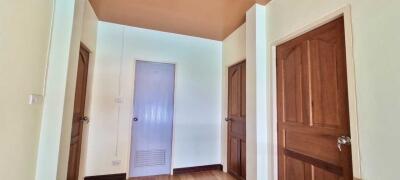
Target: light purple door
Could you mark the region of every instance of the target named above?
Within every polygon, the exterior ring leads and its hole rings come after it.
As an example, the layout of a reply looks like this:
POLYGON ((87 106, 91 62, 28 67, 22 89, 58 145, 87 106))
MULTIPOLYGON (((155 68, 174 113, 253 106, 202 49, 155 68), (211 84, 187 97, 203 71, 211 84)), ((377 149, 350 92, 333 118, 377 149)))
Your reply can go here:
POLYGON ((135 80, 134 115, 132 133, 132 140, 130 166, 130 177, 152 176, 153 175, 170 174, 171 167, 172 135, 174 103, 175 66, 172 64, 141 61, 136 61, 135 80))

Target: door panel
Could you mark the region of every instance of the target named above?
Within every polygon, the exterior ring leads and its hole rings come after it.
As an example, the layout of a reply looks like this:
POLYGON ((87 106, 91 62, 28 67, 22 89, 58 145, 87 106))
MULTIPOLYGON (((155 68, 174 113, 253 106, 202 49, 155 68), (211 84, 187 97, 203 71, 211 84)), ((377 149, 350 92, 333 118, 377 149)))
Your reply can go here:
POLYGON ((312 167, 314 168, 313 172, 314 172, 313 176, 314 180, 339 180, 340 178, 339 176, 335 174, 328 171, 326 171, 323 169, 316 167, 312 167))
POLYGON ((132 132, 132 141, 130 167, 130 177, 148 176, 164 174, 169 174, 171 169, 172 134, 172 130, 174 106, 175 66, 172 64, 137 61, 136 63, 135 80, 134 117, 132 132))
POLYGON ((241 143, 240 150, 241 170, 241 176, 244 180, 246 177, 246 142, 242 140, 241 143))
POLYGON ((284 180, 293 179, 316 180, 335 179, 348 180, 352 179, 351 160, 351 147, 345 144, 340 152, 337 146, 337 139, 341 136, 350 136, 349 127, 349 121, 346 66, 344 30, 343 18, 339 18, 323 26, 294 39, 277 47, 277 87, 278 115, 278 157, 279 179, 284 180))
POLYGON ((306 173, 307 164, 302 161, 290 157, 286 157, 285 160, 286 179, 287 180, 307 180, 306 173))
POLYGON ((228 172, 234 176, 239 179, 245 179, 246 175, 246 116, 245 118, 246 110, 246 99, 245 95, 246 91, 245 80, 246 76, 246 65, 244 61, 229 68, 228 77, 228 118, 227 116, 228 124, 228 172))
POLYGON ((300 43, 291 48, 291 51, 287 52, 286 59, 283 63, 284 71, 284 78, 285 80, 283 86, 284 94, 283 101, 284 99, 285 116, 284 120, 287 122, 299 124, 307 124, 309 121, 309 108, 308 110, 309 99, 305 96, 308 90, 308 86, 307 71, 308 64, 303 62, 307 59, 307 55, 305 52, 307 45, 306 43, 300 43))
POLYGON ((89 64, 89 52, 85 49, 81 47, 79 55, 77 74, 75 95, 74 106, 73 118, 72 123, 71 138, 69 156, 68 169, 67 176, 67 180, 77 180, 79 175, 80 156, 81 152, 81 146, 83 126, 84 115, 85 109, 86 91, 88 70, 89 64))
POLYGON ((332 136, 327 136, 318 134, 306 133, 298 133, 294 131, 287 131, 285 137, 286 149, 294 151, 311 157, 320 159, 336 165, 340 165, 340 155, 338 151, 337 152, 336 138, 332 136), (317 148, 309 148, 311 147, 319 147, 317 148))
POLYGON ((229 97, 230 95, 229 104, 229 112, 232 117, 241 117, 242 110, 241 103, 242 102, 241 97, 241 81, 242 83, 241 76, 241 67, 239 66, 232 69, 231 68, 230 77, 230 82, 229 97))
POLYGON ((285 111, 285 121, 289 122, 298 123, 302 123, 303 119, 300 116, 302 112, 301 105, 297 104, 301 102, 301 75, 298 71, 299 67, 301 67, 301 56, 299 57, 297 56, 301 55, 301 47, 296 47, 293 51, 289 53, 287 59, 284 63, 285 73, 284 95, 285 95, 284 99, 285 111))
POLYGON ((240 176, 241 169, 240 162, 242 160, 238 159, 240 158, 240 139, 234 138, 236 137, 231 137, 230 140, 230 156, 229 158, 230 162, 229 171, 234 174, 238 176, 240 176))
POLYGON ((344 43, 344 39, 338 36, 338 32, 334 31, 330 33, 328 32, 317 35, 310 41, 310 59, 311 65, 312 97, 314 106, 313 109, 313 125, 320 127, 335 128, 335 129, 347 131, 348 127, 347 120, 348 122, 348 102, 342 97, 347 97, 347 87, 346 66, 345 61, 344 43))

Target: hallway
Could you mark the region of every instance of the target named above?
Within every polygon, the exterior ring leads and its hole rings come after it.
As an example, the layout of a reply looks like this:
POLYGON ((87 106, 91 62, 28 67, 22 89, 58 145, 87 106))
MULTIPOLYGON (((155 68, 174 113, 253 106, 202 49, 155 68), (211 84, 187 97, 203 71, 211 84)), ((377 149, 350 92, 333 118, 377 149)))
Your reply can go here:
POLYGON ((400 0, 375 1, 361 0, 146 0, 2 0, 0 4, 0 135, 2 145, 0 149, 0 180, 258 180, 399 180, 400 158, 399 128, 400 106, 400 22, 400 0))

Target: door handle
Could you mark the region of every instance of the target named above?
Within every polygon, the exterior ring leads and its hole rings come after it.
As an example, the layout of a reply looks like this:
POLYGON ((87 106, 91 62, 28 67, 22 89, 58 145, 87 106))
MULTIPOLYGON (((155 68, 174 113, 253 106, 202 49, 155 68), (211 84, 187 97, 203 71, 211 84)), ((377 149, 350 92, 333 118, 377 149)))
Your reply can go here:
POLYGON ((227 117, 228 118, 225 118, 226 123, 227 122, 232 121, 232 119, 227 117))
POLYGON ((87 116, 84 116, 80 119, 82 122, 89 123, 90 120, 89 119, 87 116))
POLYGON ((140 120, 136 117, 134 117, 133 120, 134 122, 138 122, 136 121, 140 120))
POLYGON ((345 145, 351 145, 351 138, 347 136, 340 136, 337 140, 337 146, 340 152, 341 150, 342 152, 342 147, 340 146, 345 145))

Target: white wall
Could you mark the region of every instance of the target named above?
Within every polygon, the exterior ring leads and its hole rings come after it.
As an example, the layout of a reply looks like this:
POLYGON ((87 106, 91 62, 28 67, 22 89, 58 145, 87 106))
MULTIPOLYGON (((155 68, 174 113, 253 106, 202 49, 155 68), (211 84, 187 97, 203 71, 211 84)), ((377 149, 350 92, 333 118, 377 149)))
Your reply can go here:
POLYGON ((59 148, 59 152, 57 174, 57 179, 66 179, 67 177, 68 166, 70 145, 72 124, 73 116, 73 112, 75 97, 76 84, 77 72, 79 57, 80 44, 82 33, 84 11, 85 11, 85 0, 75 0, 75 8, 73 22, 72 36, 70 45, 68 67, 66 81, 65 93, 64 108, 62 120, 61 135, 59 148))
POLYGON ((266 40, 265 7, 257 4, 247 11, 246 16, 246 55, 247 59, 246 70, 246 152, 246 171, 246 179, 264 179, 268 177, 272 171, 268 171, 267 160, 268 149, 267 147, 268 133, 269 129, 267 125, 267 115, 266 111, 267 107, 267 71, 266 48, 266 40))
POLYGON ((60 140, 64 110, 64 104, 66 89, 67 74, 70 51, 71 40, 73 29, 73 24, 75 8, 75 1, 69 1, 55 0, 55 8, 54 10, 49 57, 49 63, 47 72, 42 122, 41 126, 40 139, 36 172, 36 180, 53 180, 57 178, 57 171, 59 163, 60 140))
POLYGON ((10 1, 0 0, 0 93, 0 140, 1 144, 0 153, 0 171, 1 179, 19 180, 34 179, 35 175, 36 159, 37 150, 39 142, 39 137, 42 109, 42 103, 32 105, 28 105, 28 94, 34 94, 43 95, 44 81, 50 35, 50 30, 53 7, 53 0, 47 0, 36 1, 26 0, 10 1))
POLYGON ((400 127, 400 121, 398 121, 400 114, 400 97, 398 94, 400 91, 400 63, 398 54, 400 39, 398 32, 400 32, 400 25, 398 21, 400 14, 398 7, 400 7, 400 1, 396 0, 377 1, 355 0, 322 1, 306 0, 301 1, 293 0, 273 0, 266 7, 268 50, 271 48, 270 44, 303 27, 314 22, 337 9, 349 4, 351 5, 352 15, 353 39, 357 94, 358 101, 357 105, 358 111, 359 131, 361 154, 361 175, 363 179, 372 180, 378 179, 393 180, 398 179, 398 173, 400 157, 397 155, 400 150, 398 127, 400 127))
MULTIPOLYGON (((90 90, 92 87, 92 79, 96 48, 97 36, 97 24, 98 20, 88 0, 77 0, 75 7, 74 22, 73 26, 72 39, 70 51, 70 58, 68 68, 66 92, 61 138, 60 149, 59 162, 58 166, 57 179, 66 179, 68 167, 69 153, 71 135, 73 111, 75 97, 76 79, 79 57, 79 53, 81 45, 88 49, 90 53, 87 87, 87 93, 86 100, 90 101, 91 97, 90 90)), ((87 124, 84 124, 82 137, 80 167, 79 178, 83 180, 85 168, 85 161, 87 146, 87 135, 88 128, 87 124)), ((89 114, 90 103, 86 103, 85 111, 85 115, 89 114)))
MULTIPOLYGON (((80 45, 81 41, 91 52, 91 56, 94 56, 96 44, 96 37, 97 19, 87 0, 65 1, 57 1, 55 3, 54 23, 52 29, 52 39, 50 49, 50 58, 46 82, 47 82, 44 105, 42 125, 36 173, 36 179, 43 180, 66 179, 69 153, 70 139, 75 89, 77 65, 80 45)), ((85 150, 85 139, 86 131, 84 131, 83 150, 85 150)), ((89 73, 89 87, 91 79, 89 73)), ((93 65, 91 62, 90 66, 92 70, 93 65)), ((84 163, 82 163, 82 167, 84 170, 84 163)), ((86 156, 83 152, 82 157, 86 156)), ((92 61, 95 58, 91 57, 92 61)))
POLYGON ((91 118, 88 145, 87 168, 86 175, 94 175, 127 172, 129 163, 130 133, 133 100, 134 60, 144 60, 161 62, 176 63, 175 115, 174 122, 173 168, 177 168, 221 163, 221 123, 220 119, 221 113, 221 86, 222 46, 221 42, 186 36, 124 26, 110 23, 99 22, 97 54, 92 95, 91 118), (120 165, 112 166, 114 160, 122 161, 120 165), (114 100, 119 97, 123 102, 119 104, 114 100))
POLYGON ((227 145, 228 147, 227 138, 227 124, 224 120, 227 116, 228 107, 227 109, 228 99, 228 68, 233 65, 246 59, 246 24, 243 24, 231 34, 223 41, 223 52, 222 50, 223 55, 222 80, 222 86, 223 84, 222 91, 222 113, 221 119, 222 125, 221 134, 222 132, 221 147, 222 163, 225 173, 227 170, 227 145))

